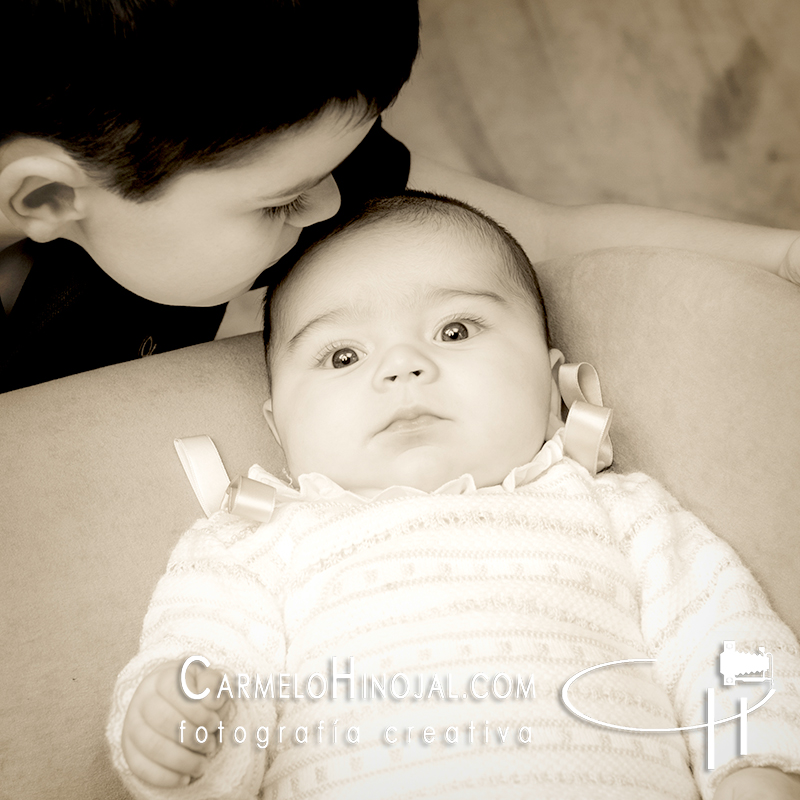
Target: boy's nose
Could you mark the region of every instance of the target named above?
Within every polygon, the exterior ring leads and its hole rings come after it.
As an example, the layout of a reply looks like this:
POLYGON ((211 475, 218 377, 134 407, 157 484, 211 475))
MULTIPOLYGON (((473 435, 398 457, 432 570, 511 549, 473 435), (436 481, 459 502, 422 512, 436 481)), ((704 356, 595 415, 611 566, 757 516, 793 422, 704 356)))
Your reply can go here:
POLYGON ((412 381, 428 383, 438 378, 438 369, 435 363, 418 348, 408 345, 398 345, 391 348, 384 357, 375 375, 375 389, 380 390, 386 390, 397 384, 404 384, 412 381))

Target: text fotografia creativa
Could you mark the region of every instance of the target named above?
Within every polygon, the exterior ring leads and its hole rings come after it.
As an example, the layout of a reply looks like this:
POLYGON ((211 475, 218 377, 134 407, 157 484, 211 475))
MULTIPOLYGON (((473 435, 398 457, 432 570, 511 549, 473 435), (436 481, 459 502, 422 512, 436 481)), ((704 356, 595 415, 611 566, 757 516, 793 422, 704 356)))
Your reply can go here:
MULTIPOLYGON (((512 730, 510 726, 493 725, 487 720, 477 726, 473 720, 463 726, 453 725, 438 730, 432 726, 388 726, 383 729, 381 739, 385 745, 409 744, 415 741, 428 745, 437 740, 452 745, 462 742, 469 744, 504 744, 508 742, 525 745, 533 742, 533 726, 524 725, 512 730)), ((352 725, 343 730, 338 729, 339 719, 327 722, 321 719, 315 726, 300 726, 293 728, 286 726, 276 726, 272 735, 279 744, 286 742, 302 745, 312 742, 319 744, 341 744, 356 745, 362 743, 360 726, 352 725)), ((210 736, 220 744, 231 737, 239 746, 248 740, 248 733, 244 726, 237 726, 231 735, 220 720, 218 727, 210 731, 202 725, 194 729, 194 738, 197 743, 204 744, 210 736)), ((268 747, 270 742, 270 727, 260 725, 255 732, 255 744, 261 749, 268 747)), ((182 720, 179 727, 179 740, 182 745, 188 741, 188 728, 186 720, 182 720)))
MULTIPOLYGON (((452 701, 493 699, 498 700, 535 698, 534 675, 510 675, 506 673, 485 674, 481 672, 475 673, 459 685, 450 674, 410 675, 401 672, 392 674, 383 673, 379 675, 357 672, 354 657, 347 659, 346 666, 340 664, 336 657, 331 657, 327 673, 316 672, 306 677, 285 673, 265 675, 240 673, 230 676, 224 672, 216 697, 226 696, 232 699, 320 700, 324 698, 371 700, 389 699, 434 700, 452 701)), ((183 693, 191 699, 201 700, 211 692, 208 688, 199 693, 194 692, 187 683, 186 673, 189 666, 197 661, 207 667, 211 663, 203 656, 195 655, 186 659, 182 666, 180 680, 183 693)))
MULTIPOLYGON (((275 700, 319 701, 324 699, 352 701, 410 700, 415 701, 522 701, 535 699, 534 675, 487 674, 479 672, 458 681, 450 674, 410 675, 402 672, 376 675, 357 671, 354 657, 344 660, 330 657, 327 672, 316 672, 306 677, 285 673, 265 675, 241 673, 223 674, 215 697, 240 701, 275 700)), ((276 743, 357 745, 361 743, 361 726, 340 724, 338 719, 320 720, 311 725, 269 727, 262 725, 250 730, 241 725, 229 730, 221 719, 217 728, 195 727, 182 720, 178 729, 179 742, 185 744, 192 738, 202 745, 210 738, 220 743, 231 740, 240 746, 248 740, 261 749, 268 747, 271 737, 276 743)), ((522 725, 513 729, 507 725, 494 725, 487 720, 471 721, 456 725, 382 725, 378 734, 385 745, 390 746, 418 741, 426 746, 437 740, 449 744, 531 744, 533 736, 533 726, 522 725)), ((187 669, 196 662, 208 668, 211 664, 204 656, 194 655, 183 661, 180 678, 181 689, 187 697, 198 701, 213 694, 208 687, 200 692, 193 691, 187 680, 187 669)))

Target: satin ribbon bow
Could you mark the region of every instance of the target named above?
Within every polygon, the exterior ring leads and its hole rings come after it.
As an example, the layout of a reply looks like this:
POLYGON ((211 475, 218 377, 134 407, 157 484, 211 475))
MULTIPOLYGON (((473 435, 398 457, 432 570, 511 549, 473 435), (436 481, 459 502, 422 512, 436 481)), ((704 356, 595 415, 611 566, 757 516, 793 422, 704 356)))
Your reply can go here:
POLYGON ((239 476, 230 483, 222 502, 221 510, 243 517, 261 522, 269 522, 273 514, 276 501, 276 489, 259 481, 243 476, 239 476))
POLYGON ((553 367, 553 375, 564 403, 568 409, 564 434, 564 454, 580 464, 593 475, 609 467, 613 460, 613 448, 609 433, 613 409, 603 407, 599 377, 594 367, 587 362, 564 363, 563 355, 553 367))
POLYGON ((174 439, 175 449, 197 498, 207 517, 221 510, 261 522, 268 522, 273 514, 276 500, 276 488, 241 475, 231 481, 213 441, 207 434, 174 439))

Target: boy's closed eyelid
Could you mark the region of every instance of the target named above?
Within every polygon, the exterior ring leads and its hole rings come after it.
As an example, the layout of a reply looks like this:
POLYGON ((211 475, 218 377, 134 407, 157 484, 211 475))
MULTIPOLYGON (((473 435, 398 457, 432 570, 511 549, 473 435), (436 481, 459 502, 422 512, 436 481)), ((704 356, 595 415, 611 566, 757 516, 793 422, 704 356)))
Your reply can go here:
POLYGON ((286 218, 291 216, 308 210, 310 201, 305 194, 301 194, 285 204, 274 206, 265 206, 260 209, 263 215, 270 218, 286 218))
POLYGON ((321 176, 317 176, 287 189, 278 195, 265 196, 258 198, 258 202, 266 206, 271 206, 275 207, 287 204, 287 202, 291 202, 291 198, 295 198, 312 190, 321 184, 333 174, 329 172, 321 176))

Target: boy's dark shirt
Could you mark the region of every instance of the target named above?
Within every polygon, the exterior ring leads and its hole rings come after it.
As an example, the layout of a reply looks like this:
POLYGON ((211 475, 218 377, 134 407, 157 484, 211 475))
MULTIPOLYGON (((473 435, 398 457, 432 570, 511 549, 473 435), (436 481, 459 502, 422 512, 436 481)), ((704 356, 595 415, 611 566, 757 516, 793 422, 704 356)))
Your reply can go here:
MULTIPOLYGON (((33 265, 10 315, 0 314, 0 391, 7 391, 108 365, 213 340, 225 311, 225 304, 209 308, 167 306, 148 301, 124 289, 99 268, 81 247, 64 239, 40 245, 26 239, 13 246, 31 260, 33 265)), ((256 281, 255 286, 262 286, 293 263, 311 242, 320 238, 361 203, 369 198, 397 193, 405 189, 411 160, 407 148, 384 131, 378 121, 358 148, 333 172, 342 196, 342 207, 335 217, 304 230, 295 248, 256 281)))

